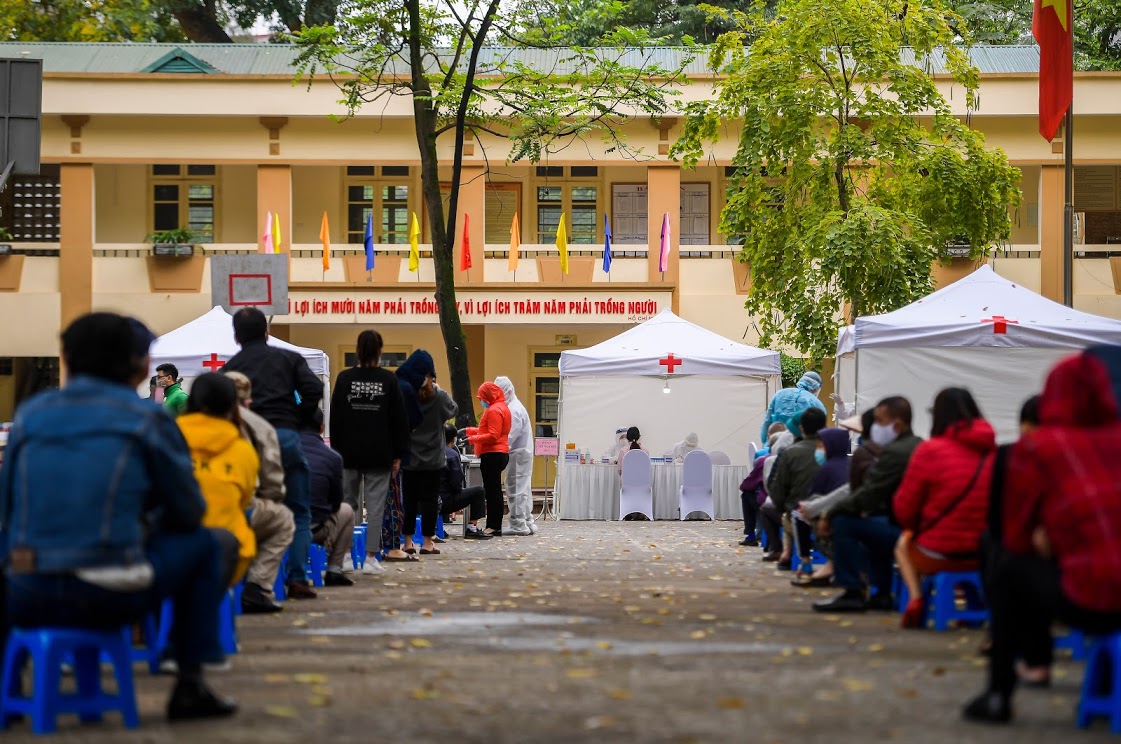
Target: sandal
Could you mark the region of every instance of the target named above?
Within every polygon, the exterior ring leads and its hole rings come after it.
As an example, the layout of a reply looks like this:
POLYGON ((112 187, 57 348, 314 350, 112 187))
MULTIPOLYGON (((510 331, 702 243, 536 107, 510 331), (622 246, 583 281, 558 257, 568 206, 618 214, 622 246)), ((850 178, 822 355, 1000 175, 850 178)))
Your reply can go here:
POLYGON ((419 551, 421 555, 440 555, 441 552, 437 547, 430 550, 422 548, 419 551))
POLYGON ((833 583, 833 576, 816 577, 805 575, 801 575, 791 580, 791 585, 802 588, 813 588, 830 587, 833 583))
POLYGON ((386 556, 384 560, 387 562, 419 562, 419 558, 415 555, 410 554, 403 557, 390 556, 386 556))
POLYGON ((409 555, 413 555, 417 552, 415 548, 405 548, 404 552, 409 555))

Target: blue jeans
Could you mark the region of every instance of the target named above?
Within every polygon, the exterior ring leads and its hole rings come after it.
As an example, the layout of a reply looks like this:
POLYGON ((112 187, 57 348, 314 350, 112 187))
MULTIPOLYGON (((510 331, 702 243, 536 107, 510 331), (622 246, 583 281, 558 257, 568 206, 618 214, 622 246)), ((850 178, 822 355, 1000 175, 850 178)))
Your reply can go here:
POLYGON ((306 571, 311 540, 311 477, 310 468, 303 451, 298 433, 293 429, 277 429, 286 486, 285 504, 294 515, 295 532, 288 555, 287 571, 289 583, 308 584, 306 571))
POLYGON ((220 552, 218 542, 210 530, 199 528, 188 532, 156 535, 147 545, 147 557, 154 569, 154 582, 149 588, 135 592, 110 591, 82 581, 70 574, 12 574, 7 581, 7 606, 9 624, 14 627, 53 626, 95 628, 113 628, 133 623, 158 610, 164 598, 171 597, 175 603, 171 639, 181 674, 198 673, 203 660, 211 660, 218 647, 218 609, 227 589, 220 579, 220 552))
POLYGON ((840 514, 832 518, 835 584, 846 590, 861 590, 864 586, 860 573, 866 572, 873 587, 883 596, 891 596, 894 548, 901 532, 900 528, 891 523, 887 516, 862 517, 850 514, 840 514))

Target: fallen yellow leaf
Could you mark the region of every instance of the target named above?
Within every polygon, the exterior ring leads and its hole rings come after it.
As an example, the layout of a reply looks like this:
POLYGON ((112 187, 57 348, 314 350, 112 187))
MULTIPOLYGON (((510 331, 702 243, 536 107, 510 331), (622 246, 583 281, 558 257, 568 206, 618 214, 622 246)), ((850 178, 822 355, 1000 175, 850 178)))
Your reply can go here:
POLYGON ((301 684, 307 684, 316 685, 325 683, 327 679, 326 675, 310 673, 301 673, 293 676, 294 681, 301 684))
POLYGON ((623 701, 631 700, 633 696, 632 692, 628 690, 619 688, 613 688, 608 691, 608 696, 613 699, 623 701))
POLYGON ((298 710, 290 706, 267 706, 265 709, 266 713, 272 716, 284 718, 298 718, 300 714, 298 710))
POLYGON ((717 707, 721 709, 741 709, 745 707, 745 702, 742 698, 736 697, 724 697, 717 700, 717 707))
POLYGON ((586 679, 595 677, 597 673, 595 669, 591 668, 574 668, 567 671, 567 676, 572 679, 586 679))
POLYGON ((429 648, 433 645, 429 640, 422 638, 415 638, 410 640, 410 645, 414 648, 420 649, 423 648, 429 648))
POLYGON ((275 674, 268 674, 264 675, 264 682, 271 684, 276 684, 287 683, 291 681, 291 677, 286 674, 275 674))

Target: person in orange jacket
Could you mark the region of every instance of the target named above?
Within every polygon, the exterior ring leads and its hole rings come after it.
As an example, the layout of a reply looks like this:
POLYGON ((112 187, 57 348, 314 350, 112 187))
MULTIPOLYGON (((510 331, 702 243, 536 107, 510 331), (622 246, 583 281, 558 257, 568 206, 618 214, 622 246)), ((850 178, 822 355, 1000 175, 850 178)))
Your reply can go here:
POLYGON ((486 496, 487 518, 484 534, 501 535, 503 513, 502 474, 509 462, 509 444, 508 439, 512 423, 512 418, 502 391, 494 382, 484 382, 480 387, 478 393, 484 412, 478 427, 468 427, 466 431, 468 438, 480 460, 481 473, 486 496))

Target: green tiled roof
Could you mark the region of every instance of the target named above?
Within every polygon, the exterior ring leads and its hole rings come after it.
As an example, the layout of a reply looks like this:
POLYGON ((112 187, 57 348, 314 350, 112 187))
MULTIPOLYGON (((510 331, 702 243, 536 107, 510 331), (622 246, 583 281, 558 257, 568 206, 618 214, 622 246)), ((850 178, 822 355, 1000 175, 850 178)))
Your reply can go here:
MULTIPOLYGON (((0 57, 43 58, 45 73, 64 73, 121 74, 150 72, 211 73, 238 75, 292 75, 298 50, 291 44, 177 44, 0 42, 0 57)), ((973 62, 983 74, 1002 73, 1037 73, 1039 66, 1039 47, 1032 46, 976 46, 970 52, 973 62)), ((690 55, 696 55, 686 68, 688 75, 700 75, 709 72, 703 50, 662 47, 644 51, 634 50, 627 52, 625 62, 638 65, 645 60, 667 68, 674 68, 690 55)), ((513 58, 538 69, 554 69, 563 73, 565 50, 520 50, 491 46, 482 52, 480 72, 503 58, 513 58)), ((931 68, 934 73, 942 72, 941 56, 936 54, 931 60, 931 68)), ((915 58, 906 49, 903 58, 911 63, 915 58)))

